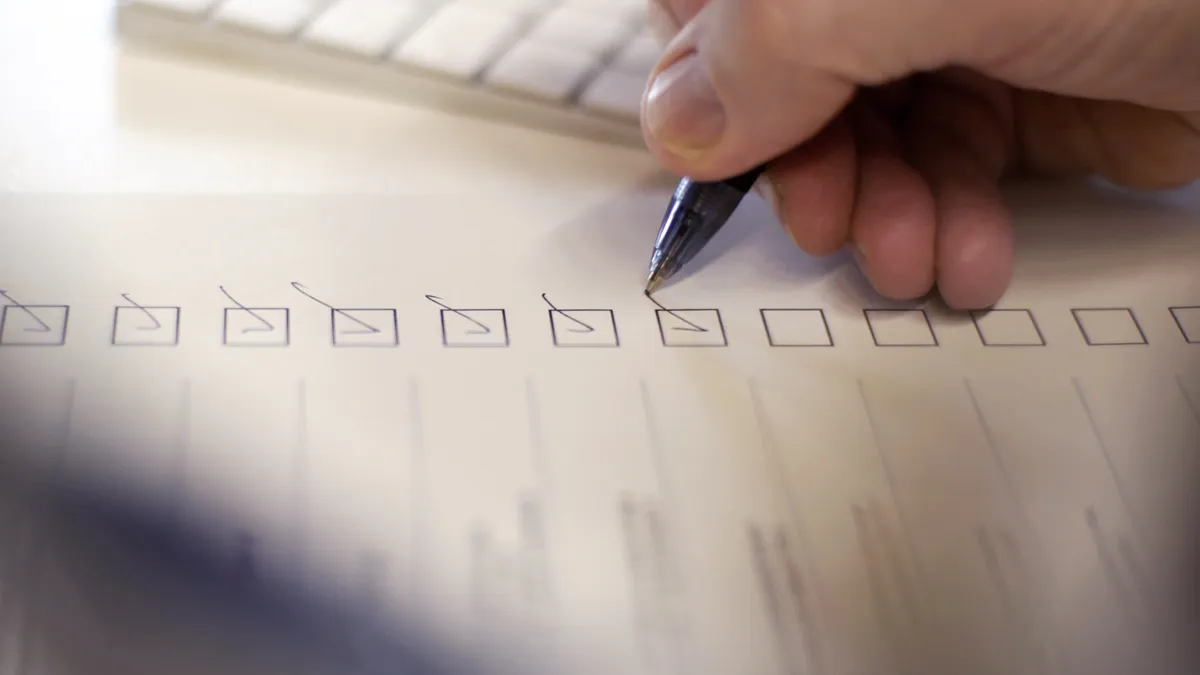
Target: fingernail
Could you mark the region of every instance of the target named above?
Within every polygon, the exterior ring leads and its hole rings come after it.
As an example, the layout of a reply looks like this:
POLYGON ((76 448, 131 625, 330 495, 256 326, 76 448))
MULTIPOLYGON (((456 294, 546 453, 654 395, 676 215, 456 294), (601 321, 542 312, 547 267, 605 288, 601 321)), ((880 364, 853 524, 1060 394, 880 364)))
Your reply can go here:
POLYGON ((645 117, 649 133, 670 152, 684 158, 696 157, 715 144, 723 133, 726 121, 724 108, 698 56, 694 52, 678 60, 660 73, 650 85, 645 102, 645 117))

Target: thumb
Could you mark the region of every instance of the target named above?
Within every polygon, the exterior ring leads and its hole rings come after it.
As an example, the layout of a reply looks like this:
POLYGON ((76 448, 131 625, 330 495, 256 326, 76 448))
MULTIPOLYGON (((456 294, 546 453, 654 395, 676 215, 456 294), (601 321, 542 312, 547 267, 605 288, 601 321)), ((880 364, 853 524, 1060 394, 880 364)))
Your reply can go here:
MULTIPOLYGON (((872 86, 964 59, 984 44, 985 27, 993 43, 1001 15, 1013 16, 1012 5, 1038 5, 1030 0, 909 0, 711 0, 675 35, 652 74, 643 105, 643 130, 649 147, 669 170, 705 181, 735 175, 781 155, 816 135, 851 100, 858 86, 872 86)), ((1004 39, 1023 39, 1019 34, 1004 39)))

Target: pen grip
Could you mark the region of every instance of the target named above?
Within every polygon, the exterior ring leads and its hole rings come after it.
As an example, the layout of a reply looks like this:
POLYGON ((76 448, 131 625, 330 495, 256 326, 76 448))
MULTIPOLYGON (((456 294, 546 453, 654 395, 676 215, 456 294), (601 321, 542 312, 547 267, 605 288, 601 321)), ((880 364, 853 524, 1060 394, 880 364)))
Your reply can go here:
POLYGON ((766 165, 760 165, 743 173, 723 181, 727 185, 735 189, 744 194, 749 192, 757 181, 765 171, 766 165))

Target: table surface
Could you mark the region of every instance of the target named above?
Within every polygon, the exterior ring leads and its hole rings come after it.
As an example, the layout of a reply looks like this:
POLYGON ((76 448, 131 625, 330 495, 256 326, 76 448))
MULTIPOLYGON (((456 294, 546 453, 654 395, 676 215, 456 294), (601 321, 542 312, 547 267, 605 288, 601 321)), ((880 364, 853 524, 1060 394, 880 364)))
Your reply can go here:
POLYGON ((193 192, 422 193, 461 192, 483 180, 498 188, 528 189, 531 185, 568 191, 618 190, 657 172, 646 152, 602 145, 390 102, 361 98, 126 52, 114 34, 112 0, 40 0, 0 3, 0 144, 0 192, 193 192))

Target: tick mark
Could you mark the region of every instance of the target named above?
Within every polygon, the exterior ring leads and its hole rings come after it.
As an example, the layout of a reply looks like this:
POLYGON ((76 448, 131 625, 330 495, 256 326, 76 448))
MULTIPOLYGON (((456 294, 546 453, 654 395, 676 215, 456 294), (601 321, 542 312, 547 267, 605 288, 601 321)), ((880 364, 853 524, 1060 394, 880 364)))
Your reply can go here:
POLYGON ((0 290, 0 296, 9 302, 13 306, 21 310, 25 313, 32 319, 39 324, 40 327, 35 327, 24 328, 25 332, 30 332, 47 333, 51 331, 50 326, 43 321, 34 313, 24 305, 18 302, 13 298, 4 290, 0 290))
POLYGON ((673 326, 672 330, 684 331, 689 332, 705 333, 709 332, 707 329, 685 318, 675 311, 667 308, 660 303, 648 293, 645 293, 647 298, 660 309, 674 317, 681 322, 688 325, 688 327, 673 326))
POLYGON ((382 332, 379 329, 349 314, 343 310, 336 308, 314 296, 299 282, 291 282, 292 287, 306 297, 326 307, 332 311, 345 317, 361 326, 363 330, 349 331, 340 331, 348 335, 375 334, 382 332))
POLYGON ((473 330, 467 331, 468 334, 483 335, 489 334, 492 332, 491 328, 463 312, 453 308, 446 304, 443 300, 436 296, 430 295, 425 295, 426 299, 438 305, 447 311, 453 313, 478 326, 480 330, 473 330))
POLYGON ((595 328, 592 326, 559 309, 548 299, 547 294, 543 293, 542 298, 554 312, 562 316, 579 325, 582 328, 573 329, 568 332, 579 333, 590 333, 595 332, 595 328))
POLYGON ((247 307, 234 298, 222 285, 218 288, 223 294, 241 310, 246 312, 264 326, 258 328, 252 327, 243 328, 241 333, 260 332, 271 332, 275 330, 275 326, 253 310, 247 307))
POLYGON ((148 318, 155 324, 151 327, 145 326, 139 326, 138 330, 156 331, 162 328, 161 324, 155 316, 148 310, 132 299, 128 293, 122 293, 122 297, 134 307, 143 313, 148 318))

